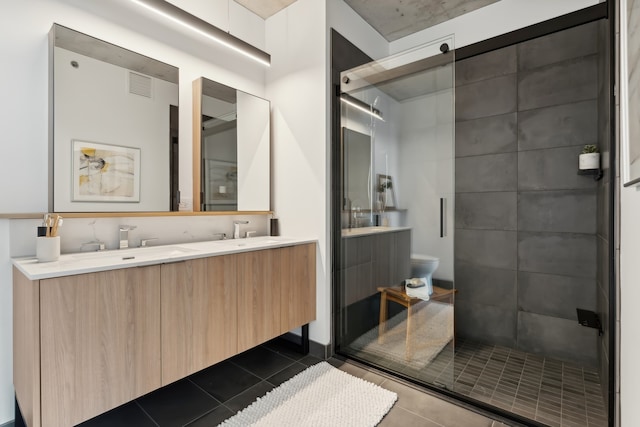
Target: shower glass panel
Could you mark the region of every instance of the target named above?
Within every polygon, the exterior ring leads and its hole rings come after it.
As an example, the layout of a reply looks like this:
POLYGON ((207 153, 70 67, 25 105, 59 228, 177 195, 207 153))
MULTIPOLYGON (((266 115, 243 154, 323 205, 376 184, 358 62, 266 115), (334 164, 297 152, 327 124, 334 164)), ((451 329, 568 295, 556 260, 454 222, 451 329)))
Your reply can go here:
POLYGON ((452 38, 448 38, 343 72, 341 76, 342 182, 342 205, 338 303, 340 312, 336 339, 338 352, 410 379, 453 390, 454 318, 453 244, 454 178, 454 59, 452 38))

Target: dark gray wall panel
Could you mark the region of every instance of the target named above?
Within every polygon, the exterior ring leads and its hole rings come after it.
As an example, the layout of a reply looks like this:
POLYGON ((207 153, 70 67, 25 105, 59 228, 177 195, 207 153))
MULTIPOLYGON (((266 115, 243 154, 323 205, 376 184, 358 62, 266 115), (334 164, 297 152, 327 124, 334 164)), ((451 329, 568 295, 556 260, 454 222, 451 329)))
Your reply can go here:
POLYGON ((595 280, 591 279, 535 273, 518 272, 518 310, 577 321, 576 307, 588 310, 596 310, 596 304, 595 280))
POLYGON ((456 192, 478 192, 515 191, 517 188, 517 153, 502 154, 457 158, 455 162, 455 188, 456 192))
POLYGON ((561 105, 526 111, 518 113, 518 150, 527 150, 545 148, 591 144, 598 144, 597 123, 597 104, 595 100, 561 105))
POLYGON ((519 70, 523 71, 575 58, 592 55, 596 53, 598 49, 597 42, 597 23, 593 23, 583 25, 543 37, 535 39, 519 44, 517 48, 518 52, 518 66, 519 70))
POLYGON ((578 156, 583 147, 562 147, 542 150, 523 151, 518 153, 518 189, 522 191, 533 190, 591 189, 596 185, 592 177, 578 175, 578 156))
POLYGON ((527 231, 538 231, 581 233, 596 234, 596 221, 597 199, 595 190, 561 190, 559 191, 544 191, 520 192, 518 198, 518 230, 527 231))
POLYGON ((594 235, 583 234, 528 232, 518 232, 518 267, 519 271, 533 272, 581 277, 593 279, 596 277, 596 239, 594 235))
POLYGON ((455 316, 456 334, 462 337, 484 342, 488 342, 509 347, 515 347, 516 343, 517 319, 517 312, 514 307, 509 309, 461 301, 456 303, 455 316))
POLYGON ((518 74, 518 110, 520 111, 592 99, 597 98, 597 67, 595 54, 594 56, 579 58, 518 74))
POLYGON ((518 136, 517 135, 517 116, 515 112, 508 114, 482 118, 460 122, 456 122, 455 129, 455 135, 456 145, 455 149, 456 157, 460 157, 511 152, 517 151, 518 136))
POLYGON ((456 198, 455 209, 455 228, 474 229, 516 230, 517 224, 517 192, 487 192, 485 193, 459 193, 456 198))
POLYGON ((518 348, 525 351, 541 354, 551 357, 576 363, 581 363, 593 368, 597 367, 597 359, 595 350, 598 332, 594 329, 581 326, 578 322, 559 318, 524 312, 518 312, 518 348))
POLYGON ((597 36, 598 23, 593 23, 523 43, 515 48, 518 70, 513 72, 513 47, 467 59, 456 64, 456 140, 455 285, 459 292, 456 298, 456 331, 460 336, 511 346, 527 351, 594 367, 603 360, 603 337, 599 343, 591 330, 577 324, 575 308, 598 310, 604 317, 608 313, 604 296, 608 271, 608 216, 607 169, 604 179, 596 183, 592 177, 578 175, 578 156, 584 144, 598 143, 606 162, 609 153, 607 103, 606 45, 597 36), (514 217, 514 193, 517 197, 514 217), (515 75, 517 89, 512 87, 515 75))
POLYGON ((473 57, 462 61, 456 62, 455 77, 455 85, 459 86, 491 78, 515 73, 517 70, 516 45, 504 48, 473 57))
POLYGON ((515 112, 517 104, 516 99, 517 88, 516 75, 512 74, 505 76, 486 80, 458 87, 456 89, 455 113, 456 121, 462 121, 491 116, 515 112))
POLYGON ((512 231, 480 230, 471 230, 457 229, 455 233, 455 262, 462 261, 469 264, 505 269, 516 269, 517 256, 516 258, 517 241, 516 232, 512 231))
POLYGON ((461 261, 457 261, 455 266, 456 272, 456 279, 455 283, 457 291, 456 298, 456 302, 466 302, 484 305, 490 305, 507 309, 512 309, 517 303, 517 289, 515 285, 517 278, 515 270, 511 270, 480 266, 461 261))

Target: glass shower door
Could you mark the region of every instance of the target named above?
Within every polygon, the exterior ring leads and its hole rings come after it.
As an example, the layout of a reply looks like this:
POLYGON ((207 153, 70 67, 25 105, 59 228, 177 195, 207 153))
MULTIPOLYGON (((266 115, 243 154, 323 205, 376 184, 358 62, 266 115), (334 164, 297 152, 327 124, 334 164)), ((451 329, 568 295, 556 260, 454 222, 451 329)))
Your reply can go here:
POLYGON ((454 314, 453 248, 454 176, 454 62, 452 39, 448 38, 343 72, 341 76, 342 180, 342 201, 338 305, 340 310, 337 346, 339 352, 411 379, 453 390, 454 314))

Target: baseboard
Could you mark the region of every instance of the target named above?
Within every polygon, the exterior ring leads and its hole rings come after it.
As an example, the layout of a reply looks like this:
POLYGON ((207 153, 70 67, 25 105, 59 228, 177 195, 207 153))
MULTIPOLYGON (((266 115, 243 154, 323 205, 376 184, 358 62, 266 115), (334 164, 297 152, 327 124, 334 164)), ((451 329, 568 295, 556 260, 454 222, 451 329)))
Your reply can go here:
POLYGON ((14 425, 15 421, 13 420, 2 424, 0 424, 0 427, 14 427, 15 423, 14 425))
POLYGON ((309 349, 309 354, 323 360, 326 360, 332 356, 331 348, 330 344, 325 345, 317 343, 317 342, 310 340, 309 349))
MULTIPOLYGON (((320 344, 310 339, 309 344, 309 354, 320 359, 325 360, 332 356, 331 347, 328 343, 327 345, 320 344)), ((299 344, 301 337, 300 335, 290 332, 288 332, 283 335, 279 337, 285 340, 294 344, 299 344)))

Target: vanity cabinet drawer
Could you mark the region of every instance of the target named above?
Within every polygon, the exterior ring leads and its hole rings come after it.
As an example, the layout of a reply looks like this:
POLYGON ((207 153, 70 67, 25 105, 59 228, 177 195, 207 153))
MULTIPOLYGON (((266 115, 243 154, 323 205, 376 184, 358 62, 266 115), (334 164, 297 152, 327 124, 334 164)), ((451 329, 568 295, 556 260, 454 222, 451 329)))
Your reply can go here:
POLYGON ((238 255, 225 255, 162 265, 161 285, 162 293, 162 306, 161 310, 162 326, 162 384, 165 385, 212 365, 237 353, 237 342, 235 333, 237 326, 236 308, 237 294, 236 290, 238 255))
POLYGON ((41 411, 42 427, 74 425, 145 394, 161 386, 160 379, 161 359, 158 351, 160 344, 160 265, 117 270, 40 280, 41 387, 41 411))

